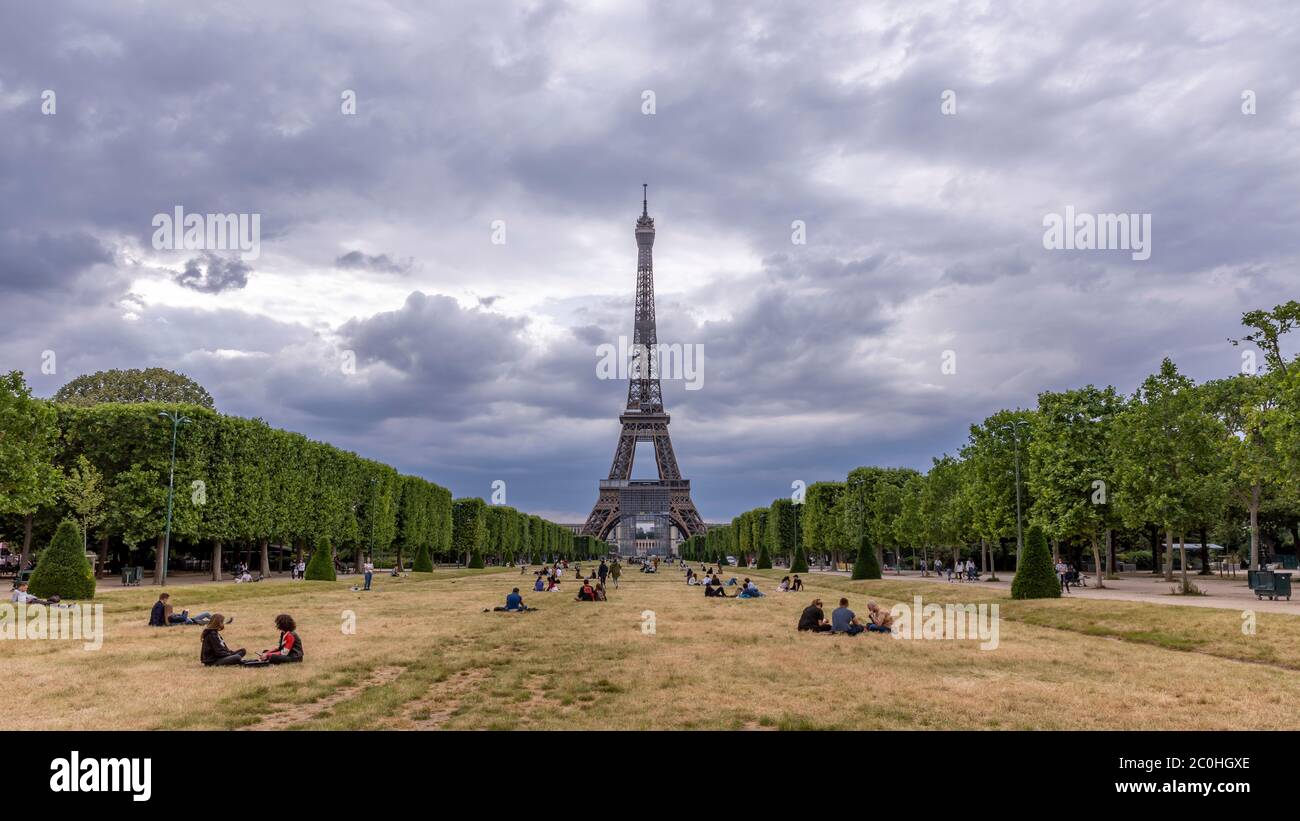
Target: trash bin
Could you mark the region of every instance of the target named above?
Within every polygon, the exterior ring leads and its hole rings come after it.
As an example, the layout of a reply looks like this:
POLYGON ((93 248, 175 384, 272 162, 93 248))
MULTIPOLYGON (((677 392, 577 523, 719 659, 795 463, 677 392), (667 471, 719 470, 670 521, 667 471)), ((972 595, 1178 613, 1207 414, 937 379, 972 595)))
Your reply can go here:
POLYGON ((1291 574, 1283 572, 1274 572, 1273 597, 1284 597, 1289 601, 1291 597, 1291 574))

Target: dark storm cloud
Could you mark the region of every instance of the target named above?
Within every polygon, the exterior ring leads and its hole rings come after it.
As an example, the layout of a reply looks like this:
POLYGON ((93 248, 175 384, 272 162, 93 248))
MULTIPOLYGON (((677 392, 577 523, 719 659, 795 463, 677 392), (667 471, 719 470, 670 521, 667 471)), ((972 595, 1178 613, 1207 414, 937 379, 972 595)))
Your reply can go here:
POLYGON ((354 250, 338 257, 335 261, 335 266, 342 269, 353 270, 366 270, 384 273, 391 273, 395 274, 404 273, 410 270, 413 261, 398 262, 392 259, 386 254, 370 255, 354 250))
POLYGON ((175 275, 174 281, 183 287, 203 293, 215 294, 245 288, 253 268, 238 258, 225 258, 209 252, 187 261, 183 270, 175 275))
POLYGON ((857 463, 927 465, 929 456, 958 447, 968 424, 1001 407, 1031 406, 1038 391, 1094 382, 1129 390, 1167 354, 1199 379, 1233 372, 1239 313, 1295 296, 1300 247, 1291 32, 1300 12, 1283 1, 1240 7, 1116 0, 1087 6, 945 3, 793 5, 672 2, 581 10, 563 3, 328 6, 220 3, 196 9, 76 2, 15 5, 0 28, 0 362, 23 368, 45 396, 72 375, 103 367, 169 366, 185 369, 211 389, 221 408, 266 419, 427 475, 462 493, 485 493, 491 478, 509 478, 513 505, 582 512, 608 466, 626 386, 596 377, 597 348, 630 334, 636 250, 629 238, 643 180, 659 225, 659 339, 704 346, 704 389, 665 383, 679 459, 711 521, 789 492, 791 479, 837 478, 857 463), (261 213, 265 254, 251 285, 245 263, 193 260, 174 282, 238 305, 208 312, 170 306, 156 279, 180 260, 141 260, 155 213, 261 213), (1153 214, 1153 258, 1043 250, 1042 217, 1064 210, 1153 214), (395 280, 418 290, 349 320, 281 317, 289 293, 269 291, 274 273, 349 295, 395 280), (508 272, 483 239, 486 221, 508 217, 512 244, 534 242, 508 272), (575 275, 566 267, 596 245, 614 268, 575 275), (42 349, 59 352, 59 375, 37 373, 42 349), (40 115, 41 90, 58 92, 58 114, 40 115), (340 114, 343 90, 356 90, 357 114, 340 114), (1240 113, 1244 89, 1258 95, 1257 114, 1240 113), (956 352, 957 374, 938 372, 944 351, 956 352), (941 93, 954 90, 957 114, 940 113, 941 93), (656 114, 641 114, 641 93, 656 93, 656 114), (793 221, 805 224, 807 244, 791 243, 793 221))

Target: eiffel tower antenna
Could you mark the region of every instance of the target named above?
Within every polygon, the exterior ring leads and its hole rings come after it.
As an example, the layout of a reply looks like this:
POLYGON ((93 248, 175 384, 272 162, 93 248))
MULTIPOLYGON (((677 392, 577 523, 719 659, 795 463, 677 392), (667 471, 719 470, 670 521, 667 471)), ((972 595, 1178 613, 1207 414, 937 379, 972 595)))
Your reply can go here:
POLYGON ((648 215, 648 184, 643 183, 643 213, 636 222, 635 235, 638 251, 632 356, 625 409, 619 418, 622 427, 608 479, 600 482, 598 499, 581 532, 606 541, 615 532, 621 554, 670 555, 677 541, 670 538, 669 528, 676 528, 678 540, 705 532, 705 525, 690 497, 690 482, 681 476, 668 432, 669 415, 664 410, 659 371, 652 254, 655 237, 654 219, 648 215), (651 442, 654 446, 658 480, 631 480, 637 442, 651 442), (653 525, 656 538, 647 540, 638 535, 638 525, 653 525))

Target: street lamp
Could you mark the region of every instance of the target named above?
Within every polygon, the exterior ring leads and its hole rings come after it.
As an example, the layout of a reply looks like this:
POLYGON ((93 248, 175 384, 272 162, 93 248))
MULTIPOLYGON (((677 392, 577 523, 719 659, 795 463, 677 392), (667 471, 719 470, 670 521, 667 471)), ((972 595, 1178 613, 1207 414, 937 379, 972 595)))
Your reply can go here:
POLYGON ((1000 429, 1009 432, 1013 438, 1015 473, 1016 515, 1017 527, 1017 540, 1016 569, 1018 570, 1022 555, 1023 547, 1023 534, 1022 525, 1020 481, 1019 433, 1021 429, 1028 426, 1028 421, 1021 419, 1000 426, 1000 429))
POLYGON ((170 542, 170 535, 172 516, 174 488, 175 459, 178 428, 183 424, 190 424, 193 420, 178 413, 159 412, 159 416, 172 420, 173 430, 166 519, 165 540, 161 561, 160 584, 165 586, 167 572, 170 542))

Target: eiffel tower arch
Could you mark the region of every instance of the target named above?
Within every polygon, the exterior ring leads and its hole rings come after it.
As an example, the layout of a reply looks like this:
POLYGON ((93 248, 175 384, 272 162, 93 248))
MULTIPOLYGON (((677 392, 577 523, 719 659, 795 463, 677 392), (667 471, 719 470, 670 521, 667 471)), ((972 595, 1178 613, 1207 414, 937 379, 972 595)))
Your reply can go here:
POLYGON ((581 532, 605 540, 616 533, 621 553, 633 552, 629 543, 636 538, 636 529, 640 523, 656 521, 676 527, 683 539, 704 532, 705 526, 691 499, 689 480, 682 479, 668 430, 670 416, 664 410, 660 380, 654 293, 652 252, 655 236, 654 220, 648 214, 648 200, 643 189, 643 213, 637 221, 635 232, 638 254, 632 357, 626 406, 619 418, 621 429, 608 478, 600 482, 598 498, 581 532), (631 479, 638 441, 653 443, 658 480, 635 480, 631 479))

